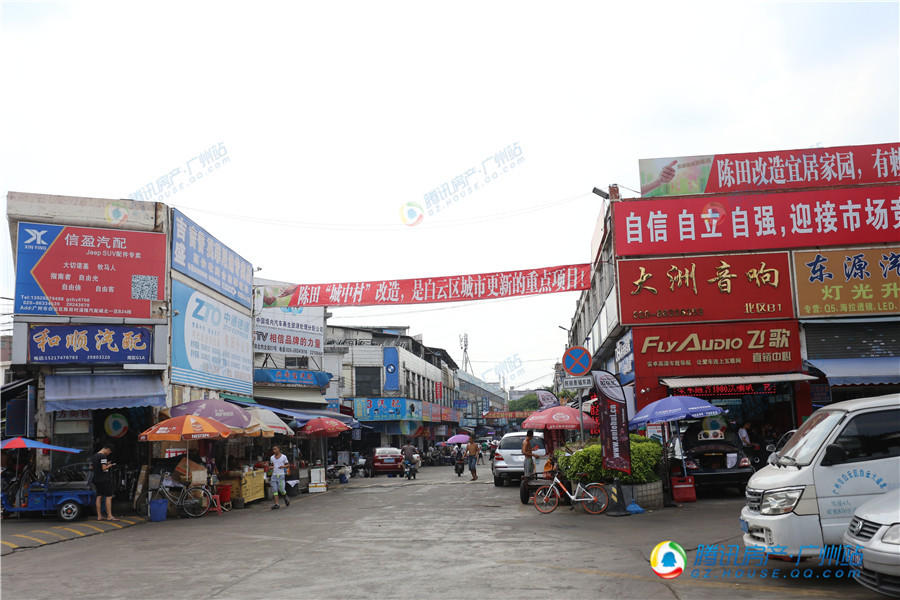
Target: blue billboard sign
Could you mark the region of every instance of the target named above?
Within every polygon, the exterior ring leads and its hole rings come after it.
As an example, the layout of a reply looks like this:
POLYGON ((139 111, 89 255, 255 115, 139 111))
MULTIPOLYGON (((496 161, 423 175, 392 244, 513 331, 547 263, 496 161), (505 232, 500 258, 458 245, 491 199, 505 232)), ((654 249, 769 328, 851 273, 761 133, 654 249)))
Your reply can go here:
POLYGON ((322 388, 327 387, 332 377, 330 373, 319 371, 314 371, 294 369, 265 369, 259 368, 254 370, 254 381, 262 383, 272 383, 302 385, 313 386, 322 388))
POLYGON ((236 311, 181 282, 173 279, 172 290, 173 317, 172 322, 172 382, 252 396, 253 392, 253 359, 251 317, 247 314, 236 311))
POLYGON ((398 349, 395 347, 383 347, 383 363, 385 370, 384 391, 399 391, 399 362, 398 349))
POLYGON ((152 332, 150 327, 111 325, 45 325, 31 324, 29 328, 29 347, 28 362, 33 363, 53 364, 66 363, 76 363, 137 364, 150 362, 152 349, 152 332))
POLYGON ((354 398, 354 416, 359 420, 365 421, 422 420, 422 401, 406 398, 354 398))
POLYGON ((252 306, 252 286, 253 272, 251 263, 226 246, 178 210, 173 208, 171 262, 172 268, 190 277, 247 307, 252 306))

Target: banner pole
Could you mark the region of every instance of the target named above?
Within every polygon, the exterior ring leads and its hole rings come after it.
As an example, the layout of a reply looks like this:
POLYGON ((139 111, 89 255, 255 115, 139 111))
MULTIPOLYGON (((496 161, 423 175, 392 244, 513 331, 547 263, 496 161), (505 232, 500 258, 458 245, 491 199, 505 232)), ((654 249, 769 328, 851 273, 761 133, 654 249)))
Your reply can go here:
POLYGON ((580 441, 583 445, 584 439, 583 416, 583 392, 581 392, 579 398, 578 408, 579 412, 579 435, 580 441))

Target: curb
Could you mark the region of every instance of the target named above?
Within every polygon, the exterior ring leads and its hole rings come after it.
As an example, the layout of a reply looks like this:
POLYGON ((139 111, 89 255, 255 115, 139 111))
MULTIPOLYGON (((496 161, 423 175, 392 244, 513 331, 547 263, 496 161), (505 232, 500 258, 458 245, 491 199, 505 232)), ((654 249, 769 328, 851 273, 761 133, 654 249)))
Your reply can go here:
POLYGON ((127 528, 145 523, 147 519, 137 516, 119 517, 119 521, 91 521, 83 520, 56 526, 49 518, 47 524, 33 523, 36 527, 23 533, 8 534, 4 532, 0 545, 0 556, 5 556, 14 552, 20 551, 79 538, 92 536, 127 528))

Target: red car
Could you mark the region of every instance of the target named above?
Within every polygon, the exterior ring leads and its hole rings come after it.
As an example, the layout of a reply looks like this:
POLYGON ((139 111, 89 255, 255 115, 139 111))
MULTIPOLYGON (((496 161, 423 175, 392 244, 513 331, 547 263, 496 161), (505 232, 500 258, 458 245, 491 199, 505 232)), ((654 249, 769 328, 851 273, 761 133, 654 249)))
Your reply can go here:
POLYGON ((402 455, 399 449, 391 447, 382 447, 375 449, 373 464, 373 469, 375 474, 382 473, 394 473, 401 474, 404 472, 402 455))

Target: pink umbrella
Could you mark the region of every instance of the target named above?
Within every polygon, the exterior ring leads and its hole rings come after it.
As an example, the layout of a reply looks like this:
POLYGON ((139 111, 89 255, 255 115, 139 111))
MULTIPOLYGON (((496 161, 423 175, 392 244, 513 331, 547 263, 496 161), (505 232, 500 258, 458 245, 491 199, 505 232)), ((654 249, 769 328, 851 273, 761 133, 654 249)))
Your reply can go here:
POLYGON ((192 415, 215 420, 225 425, 236 432, 241 432, 251 424, 253 418, 248 411, 236 405, 220 399, 201 399, 174 406, 170 411, 172 417, 187 415, 192 415))
MULTIPOLYGON (((579 429, 579 413, 577 409, 569 406, 557 406, 536 412, 531 415, 523 421, 522 426, 525 429, 556 430, 575 430, 579 429)), ((585 414, 583 423, 585 429, 599 429, 599 423, 589 415, 585 414)))

